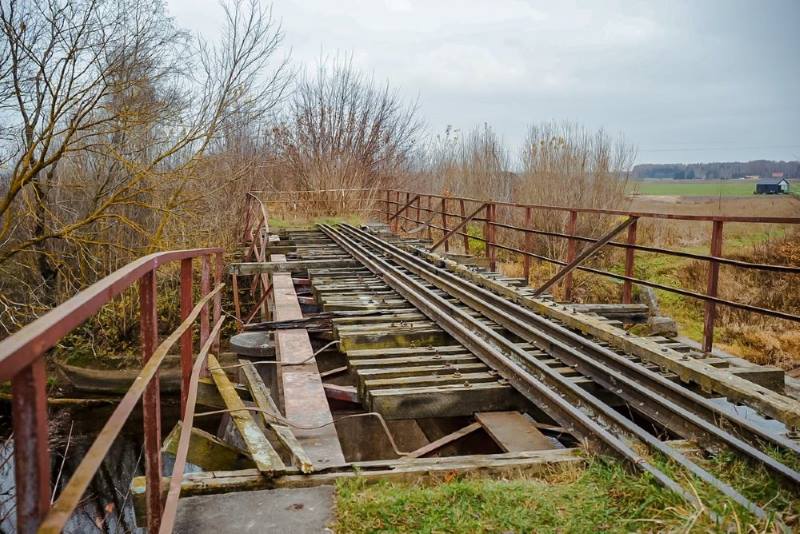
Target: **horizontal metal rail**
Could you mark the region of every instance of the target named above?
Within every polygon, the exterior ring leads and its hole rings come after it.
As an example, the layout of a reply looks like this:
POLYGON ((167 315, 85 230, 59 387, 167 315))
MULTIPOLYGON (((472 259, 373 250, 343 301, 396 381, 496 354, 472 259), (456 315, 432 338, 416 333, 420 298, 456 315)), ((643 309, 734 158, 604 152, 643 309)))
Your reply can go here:
MULTIPOLYGON (((621 435, 633 436, 653 450, 663 454, 724 494, 761 519, 767 516, 765 511, 674 449, 625 417, 593 395, 573 383, 464 311, 367 249, 362 232, 346 227, 338 231, 323 225, 322 230, 353 256, 452 336, 485 362, 496 370, 519 391, 539 406, 545 408, 563 426, 609 451, 626 460, 635 468, 649 473, 661 484, 694 505, 699 505, 696 497, 648 462, 609 429, 621 435)), ((372 243, 394 259, 397 258, 387 249, 372 243)), ((451 294, 447 282, 442 282, 447 293, 451 294)))
MULTIPOLYGON (((645 286, 705 302, 702 348, 709 353, 713 348, 714 329, 718 305, 789 321, 800 322, 800 315, 792 310, 777 310, 721 298, 719 294, 719 266, 725 265, 733 268, 790 275, 800 275, 800 266, 778 265, 727 258, 722 255, 723 223, 735 223, 800 225, 800 217, 723 216, 687 215, 667 213, 543 205, 483 200, 445 195, 423 194, 417 204, 415 217, 408 217, 398 214, 397 219, 425 225, 429 231, 439 232, 447 248, 447 239, 455 237, 464 238, 465 253, 469 253, 469 242, 474 241, 484 243, 486 256, 492 269, 496 263, 496 250, 502 250, 523 257, 523 276, 530 278, 531 258, 557 265, 569 265, 577 256, 576 243, 595 244, 596 238, 579 235, 576 231, 576 220, 579 215, 636 217, 643 219, 702 222, 711 223, 710 254, 702 254, 640 244, 636 243, 636 224, 630 226, 626 242, 609 240, 608 246, 625 249, 624 273, 620 274, 582 265, 577 265, 576 270, 622 281, 621 300, 625 303, 631 303, 633 285, 645 286), (658 254, 705 262, 710 266, 705 293, 642 279, 635 276, 635 252, 658 254), (471 202, 474 207, 486 205, 486 217, 475 217, 471 222, 481 222, 484 230, 477 235, 462 230, 452 231, 431 222, 420 221, 420 212, 436 215, 438 211, 430 206, 430 199, 444 199, 460 202, 462 213, 452 213, 443 209, 439 212, 444 219, 452 217, 463 223, 466 217, 464 205, 471 202), (534 252, 530 235, 539 235, 568 240, 566 259, 553 258, 534 252), (532 227, 533 212, 569 215, 565 230, 561 232, 532 227), (496 229, 519 233, 524 241, 524 250, 506 241, 496 239, 496 229), (498 221, 497 207, 505 208, 501 215, 512 220, 498 221), (513 222, 522 219, 524 214, 525 227, 513 222), (421 199, 428 199, 427 208, 422 205, 421 199)), ((398 190, 386 190, 379 200, 383 204, 387 219, 410 193, 398 190)), ((566 300, 571 300, 573 282, 571 274, 567 273, 561 283, 566 300)))

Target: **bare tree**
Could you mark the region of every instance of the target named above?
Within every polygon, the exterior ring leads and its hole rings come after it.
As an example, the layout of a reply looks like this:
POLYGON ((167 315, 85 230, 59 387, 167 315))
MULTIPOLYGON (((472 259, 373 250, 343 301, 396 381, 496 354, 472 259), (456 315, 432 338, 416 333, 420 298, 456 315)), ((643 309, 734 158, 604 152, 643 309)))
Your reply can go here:
POLYGON ((221 177, 214 184, 204 183, 193 172, 223 130, 222 126, 259 120, 281 101, 290 80, 287 59, 276 58, 282 34, 270 11, 255 0, 225 3, 224 32, 215 46, 193 39, 174 25, 161 0, 0 0, 0 115, 7 126, 0 134, 0 159, 8 168, 5 183, 0 180, 0 270, 7 275, 24 273, 30 261, 39 277, 16 276, 15 280, 43 297, 45 306, 53 303, 58 276, 72 270, 79 285, 113 266, 101 259, 112 250, 130 253, 162 246, 176 214, 184 215, 225 184, 221 177))
POLYGON ((391 184, 407 168, 419 126, 414 105, 406 105, 388 85, 379 86, 354 69, 350 60, 321 61, 313 76, 305 75, 299 80, 289 105, 288 116, 282 127, 276 129, 275 136, 285 173, 294 186, 301 189, 378 188, 391 184))

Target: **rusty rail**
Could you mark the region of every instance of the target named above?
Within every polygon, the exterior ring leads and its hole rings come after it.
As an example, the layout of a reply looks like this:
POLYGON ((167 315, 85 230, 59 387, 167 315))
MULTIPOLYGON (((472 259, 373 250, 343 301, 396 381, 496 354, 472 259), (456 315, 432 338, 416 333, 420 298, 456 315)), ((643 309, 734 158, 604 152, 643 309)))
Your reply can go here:
POLYGON ((219 325, 221 314, 222 248, 207 248, 156 253, 140 258, 90 286, 0 343, 0 380, 11 380, 16 491, 17 532, 34 533, 41 527, 45 531, 58 532, 70 517, 116 436, 141 396, 143 405, 145 473, 148 481, 148 527, 152 533, 158 530, 162 507, 160 495, 161 464, 160 457, 161 437, 158 368, 170 346, 180 340, 182 373, 181 396, 182 415, 186 413, 192 362, 192 341, 190 327, 200 317, 201 345, 218 345, 218 329, 209 332, 209 302, 213 302, 213 316, 219 325), (143 369, 110 418, 51 509, 50 504, 51 488, 45 360, 45 353, 67 335, 134 283, 138 284, 141 313, 140 323, 143 369), (156 272, 159 266, 176 261, 181 262, 181 326, 157 348, 158 340, 156 301, 156 272), (201 301, 192 306, 192 259, 201 260, 201 301), (212 256, 216 259, 214 272, 215 290, 210 288, 212 256))
POLYGON ((585 243, 591 248, 602 240, 607 241, 601 245, 625 250, 624 275, 576 263, 569 271, 563 271, 562 286, 567 300, 571 299, 572 285, 572 268, 621 281, 621 301, 627 303, 631 302, 633 285, 639 285, 677 294, 704 302, 704 322, 703 349, 709 353, 713 346, 714 325, 719 305, 790 321, 800 322, 800 315, 780 310, 770 309, 719 298, 719 266, 725 265, 743 269, 790 274, 800 274, 800 266, 763 264, 722 257, 723 228, 726 223, 753 223, 800 225, 800 217, 722 216, 710 216, 542 205, 482 200, 472 198, 422 193, 416 200, 416 214, 407 209, 405 214, 400 212, 401 196, 410 194, 399 190, 383 190, 378 197, 380 205, 373 210, 388 221, 392 218, 426 226, 429 232, 436 232, 440 237, 434 245, 438 248, 457 236, 463 238, 465 252, 469 252, 469 241, 483 242, 490 269, 496 268, 497 249, 522 257, 524 278, 530 279, 531 258, 563 267, 572 265, 578 256, 578 243, 585 243), (707 222, 712 224, 709 255, 640 244, 637 243, 637 222, 627 225, 628 232, 623 241, 584 236, 577 233, 577 221, 580 216, 602 216, 624 217, 636 221, 640 219, 707 222), (706 289, 703 293, 635 277, 635 252, 646 252, 707 262, 710 266, 706 289), (567 240, 566 255, 564 259, 550 257, 534 252, 531 238, 538 235, 567 240), (534 213, 565 214, 568 218, 562 232, 533 227, 534 213), (521 236, 522 248, 497 239, 497 228, 521 236), (460 213, 448 211, 444 203, 439 211, 430 207, 435 198, 459 203, 460 213), (471 222, 483 230, 470 233, 465 227, 471 222), (456 226, 448 228, 444 222, 451 218, 460 222, 456 226), (505 220, 499 220, 497 208, 504 208, 505 220), (442 226, 435 224, 432 219, 441 215, 442 226), (420 212, 432 217, 427 222, 420 212), (482 209, 485 213, 482 217, 476 216, 482 209))

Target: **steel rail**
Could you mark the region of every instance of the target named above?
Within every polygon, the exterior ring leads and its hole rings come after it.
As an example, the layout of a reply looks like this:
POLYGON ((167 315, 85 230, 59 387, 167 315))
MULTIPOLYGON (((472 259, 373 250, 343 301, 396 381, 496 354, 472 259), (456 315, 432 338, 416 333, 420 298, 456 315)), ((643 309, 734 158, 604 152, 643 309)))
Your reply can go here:
POLYGON ((726 446, 750 460, 761 464, 791 483, 800 486, 800 474, 753 446, 767 441, 783 450, 800 454, 800 445, 782 436, 767 432, 744 418, 728 413, 705 398, 591 340, 498 295, 434 265, 395 246, 384 242, 362 231, 349 227, 350 231, 392 254, 392 258, 406 268, 523 339, 586 375, 625 400, 637 411, 647 417, 660 423, 685 438, 696 439, 708 449, 710 444, 726 446), (750 438, 750 444, 715 425, 721 420, 736 428, 738 434, 745 439, 750 438), (448 281, 448 284, 437 283, 434 274, 448 281))
POLYGON ((649 473, 661 484, 695 506, 702 506, 696 496, 686 490, 636 452, 606 426, 614 428, 618 433, 634 437, 654 451, 659 452, 707 483, 759 518, 767 519, 767 512, 670 446, 648 432, 593 395, 567 379, 461 309, 383 259, 371 254, 352 231, 347 236, 327 225, 320 225, 321 229, 344 249, 387 283, 457 340, 497 371, 521 393, 536 404, 550 410, 550 415, 566 428, 588 442, 614 453, 625 460, 636 469, 649 473))

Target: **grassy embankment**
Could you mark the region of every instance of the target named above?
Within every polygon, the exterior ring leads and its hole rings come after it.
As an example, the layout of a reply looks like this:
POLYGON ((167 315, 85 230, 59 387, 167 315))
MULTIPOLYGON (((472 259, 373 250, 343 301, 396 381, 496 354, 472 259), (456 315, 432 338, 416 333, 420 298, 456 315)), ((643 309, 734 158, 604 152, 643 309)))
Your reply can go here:
MULTIPOLYGON (((450 477, 434 483, 366 483, 357 479, 339 483, 338 488, 336 531, 352 533, 387 532, 616 532, 647 531, 656 532, 771 531, 773 526, 752 516, 695 479, 690 479, 669 465, 656 461, 662 469, 696 494, 707 509, 722 517, 722 524, 715 524, 708 514, 700 513, 671 493, 657 485, 649 476, 631 474, 616 462, 595 458, 584 468, 571 468, 567 471, 533 478, 520 476, 503 479, 492 479, 470 476, 450 477)), ((790 526, 796 525, 800 506, 800 500, 760 469, 754 470, 726 455, 697 460, 724 480, 732 484, 750 499, 769 508, 790 526)))

